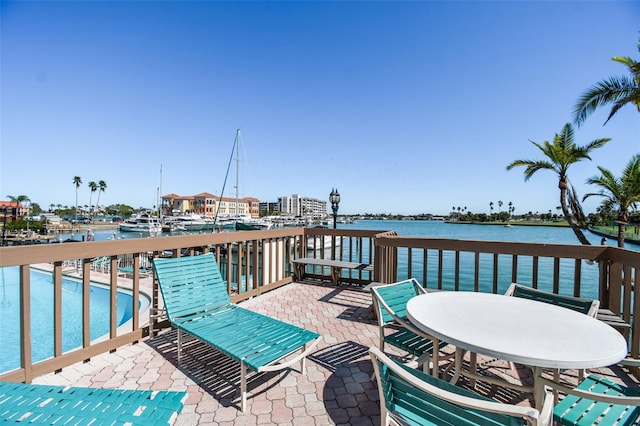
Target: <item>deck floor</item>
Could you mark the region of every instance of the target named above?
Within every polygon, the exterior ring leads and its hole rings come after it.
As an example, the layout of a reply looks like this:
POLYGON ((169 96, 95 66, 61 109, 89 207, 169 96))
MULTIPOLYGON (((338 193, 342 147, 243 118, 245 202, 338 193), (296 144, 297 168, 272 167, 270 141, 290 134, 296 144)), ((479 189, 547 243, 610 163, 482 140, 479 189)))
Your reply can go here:
MULTIPOLYGON (((318 332, 324 339, 307 361, 306 374, 300 374, 299 364, 287 371, 250 376, 248 388, 251 392, 245 413, 240 412, 236 385, 239 381, 239 366, 197 340, 191 340, 184 346, 182 362, 177 365, 176 331, 168 329, 152 338, 119 349, 113 353, 100 355, 87 362, 65 368, 62 372, 38 377, 33 383, 97 387, 188 391, 188 396, 184 408, 175 421, 175 425, 342 425, 380 425, 378 389, 372 377, 373 369, 367 349, 378 344, 377 323, 371 309, 371 295, 358 289, 341 288, 319 283, 306 282, 291 284, 240 304, 245 307, 318 332)), ((479 356, 478 371, 531 384, 531 371, 521 365, 512 370, 506 362, 479 356)), ((503 402, 530 405, 532 396, 500 387, 478 384, 475 390, 503 402)), ((638 381, 630 377, 624 370, 603 368, 595 372, 640 388, 638 381)), ((576 378, 576 372, 567 372, 568 381, 576 378)))

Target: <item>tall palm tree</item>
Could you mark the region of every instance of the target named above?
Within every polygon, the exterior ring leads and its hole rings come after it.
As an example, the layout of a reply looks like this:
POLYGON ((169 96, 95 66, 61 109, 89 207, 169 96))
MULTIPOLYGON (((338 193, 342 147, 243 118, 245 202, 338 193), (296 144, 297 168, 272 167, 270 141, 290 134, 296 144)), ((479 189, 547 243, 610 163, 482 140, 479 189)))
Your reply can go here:
MULTIPOLYGON (((581 95, 574 107, 574 123, 579 126, 582 125, 586 118, 599 107, 611 104, 612 108, 605 124, 626 104, 634 104, 640 112, 640 63, 628 57, 621 57, 615 56, 611 59, 626 66, 631 73, 630 77, 625 76, 611 77, 607 80, 603 80, 597 83, 581 95)), ((640 52, 640 40, 638 43, 638 49, 640 52)))
POLYGON ((492 201, 489 203, 490 207, 490 217, 492 220, 493 216, 493 207, 494 203, 492 201))
POLYGON ((100 193, 105 191, 107 187, 107 185, 105 181, 104 180, 100 180, 98 183, 99 188, 98 197, 96 204, 96 207, 99 207, 100 193))
POLYGON ((547 158, 543 160, 515 160, 507 166, 507 170, 522 166, 526 167, 524 173, 525 182, 529 180, 537 171, 546 169, 556 173, 558 177, 558 187, 560 191, 560 203, 564 216, 578 239, 582 244, 591 245, 582 232, 583 223, 577 223, 576 219, 582 221, 580 204, 576 198, 575 189, 570 185, 567 172, 571 165, 585 159, 591 159, 589 155, 592 151, 606 144, 611 139, 607 138, 596 139, 584 146, 576 146, 574 139, 574 130, 570 123, 567 123, 559 134, 554 135, 553 142, 546 141, 542 144, 531 141, 547 158))
POLYGON ((76 188, 76 192, 75 209, 75 218, 77 222, 78 214, 78 189, 82 183, 81 177, 77 176, 74 176, 73 181, 74 184, 76 188))
POLYGON ((93 181, 92 181, 88 183, 88 185, 90 189, 90 201, 89 205, 91 209, 92 206, 92 194, 98 190, 98 185, 93 181))
POLYGON ((588 179, 586 183, 600 187, 600 191, 593 193, 584 194, 583 201, 587 198, 593 196, 598 196, 603 197, 602 206, 604 210, 617 210, 618 239, 618 247, 624 247, 624 231, 630 215, 629 210, 636 207, 640 200, 640 154, 636 154, 631 159, 624 169, 620 178, 615 177, 610 171, 602 167, 598 166, 601 176, 594 176, 588 179))

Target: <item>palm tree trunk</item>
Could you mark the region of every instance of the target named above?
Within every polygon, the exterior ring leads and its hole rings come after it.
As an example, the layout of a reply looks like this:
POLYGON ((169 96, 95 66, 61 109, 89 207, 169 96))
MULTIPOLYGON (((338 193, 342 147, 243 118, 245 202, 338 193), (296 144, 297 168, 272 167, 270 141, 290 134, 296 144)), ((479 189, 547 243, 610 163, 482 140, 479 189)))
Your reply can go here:
POLYGON ((626 225, 626 223, 619 221, 618 222, 618 233, 617 237, 618 247, 623 248, 624 248, 624 238, 625 240, 624 232, 626 225))
POLYGON ((560 205, 566 220, 581 244, 586 245, 592 245, 587 239, 580 228, 575 221, 567 206, 566 197, 566 187, 560 186, 560 205))

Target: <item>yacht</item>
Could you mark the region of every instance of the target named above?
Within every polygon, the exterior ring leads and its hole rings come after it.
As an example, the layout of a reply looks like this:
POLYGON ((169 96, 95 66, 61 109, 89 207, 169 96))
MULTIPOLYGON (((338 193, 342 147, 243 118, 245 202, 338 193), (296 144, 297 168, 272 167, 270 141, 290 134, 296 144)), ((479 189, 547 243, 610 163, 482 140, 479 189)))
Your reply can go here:
POLYGON ((164 218, 164 224, 169 226, 174 229, 177 229, 189 231, 199 231, 204 229, 208 226, 208 222, 201 216, 197 214, 182 214, 184 215, 172 216, 168 216, 164 218))
POLYGON ((124 221, 119 224, 119 228, 121 232, 133 232, 156 233, 160 233, 162 230, 162 226, 158 218, 151 215, 147 213, 142 213, 124 221))

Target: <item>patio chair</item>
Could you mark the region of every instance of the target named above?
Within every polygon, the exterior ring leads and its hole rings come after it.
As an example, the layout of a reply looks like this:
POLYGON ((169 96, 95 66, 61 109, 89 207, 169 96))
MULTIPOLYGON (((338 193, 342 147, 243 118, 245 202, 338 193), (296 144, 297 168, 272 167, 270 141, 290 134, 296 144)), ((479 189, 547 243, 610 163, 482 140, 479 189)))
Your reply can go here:
MULTIPOLYGON (((434 356, 434 351, 442 348, 448 344, 439 341, 433 337, 419 330, 408 320, 406 312, 406 303, 413 297, 427 292, 415 279, 411 278, 400 282, 384 285, 371 286, 370 290, 372 295, 374 308, 378 319, 379 329, 379 349, 384 352, 385 342, 412 355, 417 358, 411 365, 417 367, 422 365, 424 370, 428 370, 430 358, 434 356), (439 346, 434 350, 434 341, 439 346), (388 333, 389 328, 392 332, 388 333)), ((432 368, 437 369, 435 363, 432 368)))
POLYGON ((370 348, 370 353, 374 367, 380 398, 381 421, 382 425, 397 424, 423 425, 427 424, 442 425, 522 425, 525 421, 532 425, 550 425, 553 405, 551 393, 547 392, 541 410, 534 408, 502 403, 490 399, 427 374, 423 372, 398 363, 390 359, 376 348, 370 348))
POLYGON ((563 392, 566 396, 556 405, 553 411, 553 416, 556 424, 567 425, 589 426, 598 424, 603 425, 627 425, 636 424, 640 416, 640 389, 632 389, 595 375, 590 374, 574 389, 542 377, 541 382, 557 391, 563 392))
MULTIPOLYGON (((510 296, 523 298, 551 304, 559 306, 576 311, 595 318, 597 317, 600 302, 599 300, 562 295, 536 289, 515 283, 512 283, 505 293, 505 295, 510 296)), ((578 372, 580 381, 584 378, 585 370, 581 369, 578 372)), ((559 380, 560 370, 554 370, 554 377, 556 381, 559 380)))
POLYGON ((171 424, 182 409, 187 396, 186 392, 71 387, 5 382, 0 382, 0 421, 30 424, 129 424, 133 425, 164 424, 171 424))
POLYGON ((600 302, 599 300, 561 295, 536 289, 515 283, 512 283, 505 293, 505 295, 529 299, 552 304, 574 310, 590 316, 596 318, 600 302))
POLYGON ((182 347, 182 331, 199 339, 240 364, 240 386, 241 410, 246 411, 246 372, 248 368, 256 372, 261 372, 282 370, 300 361, 302 374, 305 370, 305 358, 322 339, 319 334, 252 311, 232 303, 227 292, 227 287, 212 253, 202 255, 173 258, 155 258, 153 264, 169 321, 178 329, 178 363, 181 359, 182 347))

